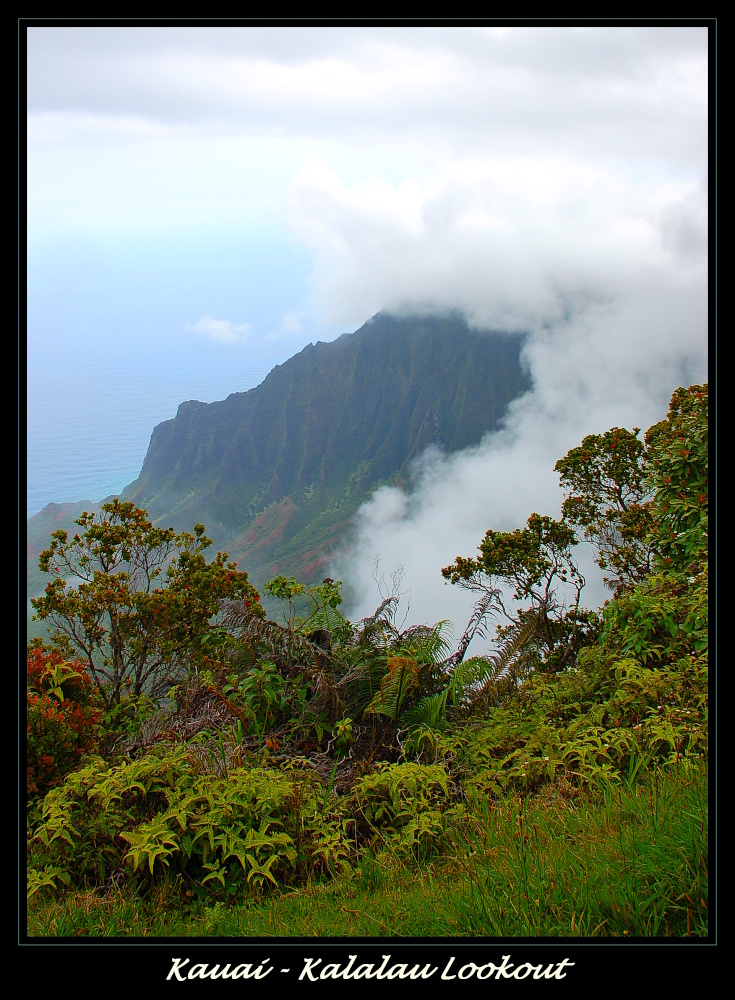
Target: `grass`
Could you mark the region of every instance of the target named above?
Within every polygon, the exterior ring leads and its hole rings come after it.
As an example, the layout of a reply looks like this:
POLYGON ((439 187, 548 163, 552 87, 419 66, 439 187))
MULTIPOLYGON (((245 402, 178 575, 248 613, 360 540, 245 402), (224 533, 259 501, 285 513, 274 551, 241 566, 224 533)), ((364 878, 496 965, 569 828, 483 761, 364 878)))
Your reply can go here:
POLYGON ((537 802, 519 799, 507 801, 502 809, 476 809, 465 845, 460 846, 456 862, 463 871, 465 891, 459 895, 457 911, 460 933, 527 937, 664 936, 707 935, 707 773, 703 770, 690 775, 650 773, 639 785, 614 791, 608 789, 574 809, 548 808, 537 802))
POLYGON ((346 937, 377 938, 474 937, 628 937, 700 937, 708 934, 708 859, 707 770, 704 764, 697 769, 652 770, 628 785, 591 789, 572 803, 560 797, 510 797, 494 803, 482 798, 468 804, 468 822, 454 830, 447 852, 423 862, 387 850, 376 856, 364 850, 355 869, 333 880, 309 884, 297 890, 250 896, 227 903, 188 897, 184 884, 158 884, 144 898, 86 892, 58 893, 51 889, 40 890, 28 903, 28 937, 235 937, 239 938, 346 937))

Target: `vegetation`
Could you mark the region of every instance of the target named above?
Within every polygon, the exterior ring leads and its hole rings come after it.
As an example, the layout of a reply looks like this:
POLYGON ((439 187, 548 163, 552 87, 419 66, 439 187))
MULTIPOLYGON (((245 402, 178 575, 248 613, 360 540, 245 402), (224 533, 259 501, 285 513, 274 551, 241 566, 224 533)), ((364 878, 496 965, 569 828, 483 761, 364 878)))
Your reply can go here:
POLYGON ((397 622, 398 594, 387 595, 373 616, 353 624, 342 615, 339 580, 308 586, 281 574, 267 583, 268 593, 286 609, 281 623, 265 618, 256 595, 221 557, 204 563, 201 525, 192 536, 158 535, 139 508, 108 505, 99 519, 84 514, 73 545, 59 533, 41 559, 49 569, 65 552, 105 562, 73 590, 56 575, 38 609, 61 622, 56 648, 29 646, 28 935, 258 935, 706 936, 708 932, 708 731, 707 386, 675 392, 668 415, 639 442, 638 433, 616 430, 586 441, 557 464, 568 498, 559 521, 533 513, 517 532, 488 531, 475 559, 458 557, 443 575, 478 592, 476 611, 453 652, 447 622, 404 628, 397 622), (584 611, 573 546, 582 536, 597 542, 600 562, 615 572, 614 595, 597 614, 584 611), (59 719, 34 708, 43 695, 83 715, 65 757, 42 782, 29 777, 43 740, 55 740, 59 719), (88 657, 90 623, 102 621, 108 649, 119 640, 124 671, 88 657), (470 641, 503 615, 493 654, 465 658, 470 641), (134 686, 143 647, 160 663, 134 686), (80 665, 86 666, 97 687, 80 683, 80 665), (132 564, 161 570, 156 576, 130 572, 132 564))
POLYGON ((82 661, 67 661, 59 651, 44 649, 39 640, 29 644, 27 654, 27 732, 26 749, 27 771, 27 792, 29 796, 41 794, 60 782, 64 775, 74 768, 86 751, 91 751, 96 745, 94 727, 101 715, 90 678, 82 661))
POLYGON ((602 435, 586 436, 580 447, 573 449, 554 465, 567 496, 561 510, 567 523, 581 529, 584 537, 593 543, 597 550, 597 561, 602 569, 613 571, 614 575, 605 580, 615 593, 634 583, 643 582, 650 570, 651 544, 650 489, 646 475, 646 449, 638 437, 641 429, 635 428, 632 432, 616 427, 602 435))
POLYGON ((143 510, 117 499, 102 505, 100 516, 85 512, 76 522, 85 532, 70 539, 62 528, 53 533, 50 547, 40 554, 39 568, 53 577, 42 597, 31 601, 38 618, 53 625, 57 642, 68 641, 80 653, 105 705, 118 704, 125 693, 139 696, 145 691, 155 696, 168 690, 178 676, 198 667, 201 660, 200 641, 223 596, 247 601, 255 607, 259 596, 242 572, 221 553, 209 564, 201 553, 211 544, 201 524, 194 525, 194 534, 153 527, 143 510))

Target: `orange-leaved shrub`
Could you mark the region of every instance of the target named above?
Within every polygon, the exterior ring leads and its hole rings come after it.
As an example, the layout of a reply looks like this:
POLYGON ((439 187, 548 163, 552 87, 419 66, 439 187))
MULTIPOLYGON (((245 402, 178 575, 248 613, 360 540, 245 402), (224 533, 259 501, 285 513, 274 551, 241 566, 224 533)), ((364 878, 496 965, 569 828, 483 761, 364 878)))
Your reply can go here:
POLYGON ((103 714, 98 707, 98 697, 83 663, 77 660, 68 660, 59 652, 46 646, 39 640, 33 640, 27 647, 27 792, 29 796, 43 794, 63 780, 64 776, 76 767, 84 753, 93 749, 95 744, 95 725, 103 714))

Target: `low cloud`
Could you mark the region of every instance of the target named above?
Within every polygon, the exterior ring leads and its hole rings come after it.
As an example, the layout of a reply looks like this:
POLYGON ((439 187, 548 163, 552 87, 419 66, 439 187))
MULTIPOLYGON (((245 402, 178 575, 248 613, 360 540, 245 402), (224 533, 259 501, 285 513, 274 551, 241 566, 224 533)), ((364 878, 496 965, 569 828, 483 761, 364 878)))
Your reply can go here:
POLYGON ((339 322, 385 310, 413 309, 418 304, 462 309, 475 325, 522 332, 567 319, 572 311, 611 303, 639 283, 643 272, 669 268, 702 269, 706 234, 706 196, 698 176, 660 184, 642 177, 619 175, 601 165, 555 157, 537 158, 518 157, 445 162, 424 179, 395 184, 369 177, 348 186, 328 165, 312 158, 294 180, 291 195, 291 222, 294 235, 310 250, 315 262, 311 283, 329 318, 339 322))
MULTIPOLYGON (((476 326, 527 332, 522 359, 532 378, 532 390, 510 406, 504 425, 475 447, 451 456, 432 451, 415 468, 409 489, 379 489, 356 517, 352 547, 330 571, 349 585, 353 619, 372 613, 380 598, 373 576, 376 556, 387 574, 403 566, 403 588, 411 602, 409 622, 431 622, 450 617, 459 635, 472 610, 473 596, 444 582, 439 571, 458 555, 474 556, 485 531, 522 528, 532 512, 558 517, 563 498, 553 464, 588 433, 600 433, 615 425, 645 429, 664 416, 674 388, 707 380, 708 344, 705 187, 695 181, 658 187, 646 181, 623 180, 586 164, 510 163, 467 166, 465 184, 442 177, 406 200, 373 198, 370 186, 349 189, 313 163, 297 183, 293 198, 302 237, 311 243, 317 262, 313 278, 322 300, 349 315, 359 306, 418 312, 427 306, 461 308, 476 326)), ((579 547, 578 559, 588 582, 582 601, 589 607, 600 606, 607 596, 589 544, 579 547)))
POLYGON ((290 338, 300 337, 303 333, 304 329, 303 323, 301 317, 295 313, 287 313, 281 319, 280 323, 264 337, 264 340, 270 342, 284 340, 290 338))
POLYGON ((219 320, 207 315, 199 318, 195 324, 185 324, 184 329, 188 332, 192 332, 214 341, 227 344, 237 344, 244 343, 248 338, 250 327, 248 323, 235 324, 227 320, 219 320))

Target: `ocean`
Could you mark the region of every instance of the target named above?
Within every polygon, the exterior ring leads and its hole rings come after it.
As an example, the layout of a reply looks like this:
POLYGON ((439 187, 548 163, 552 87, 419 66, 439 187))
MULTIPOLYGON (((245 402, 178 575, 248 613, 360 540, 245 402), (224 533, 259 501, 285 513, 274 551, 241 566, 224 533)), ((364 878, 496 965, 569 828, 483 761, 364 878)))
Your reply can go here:
POLYGON ((31 517, 50 502, 97 501, 118 493, 139 475, 154 426, 175 416, 179 403, 190 398, 208 402, 226 398, 231 392, 245 391, 260 383, 274 365, 284 359, 261 350, 236 365, 223 365, 221 357, 208 360, 199 355, 192 367, 182 365, 143 366, 119 357, 98 358, 81 373, 68 367, 62 373, 34 369, 27 372, 27 517, 31 517))
POLYGON ((154 426, 175 416, 179 403, 193 398, 208 403, 257 386, 274 366, 282 363, 313 340, 332 339, 346 329, 303 314, 300 306, 310 265, 308 255, 278 235, 263 234, 254 251, 239 234, 211 232, 206 239, 176 237, 176 233, 143 243, 122 238, 112 246, 77 234, 29 250, 27 297, 27 517, 51 502, 98 500, 120 492, 140 471, 154 426), (196 324, 203 318, 238 331, 232 342, 206 336, 196 324), (301 315, 297 324, 283 319, 292 313, 301 315))

